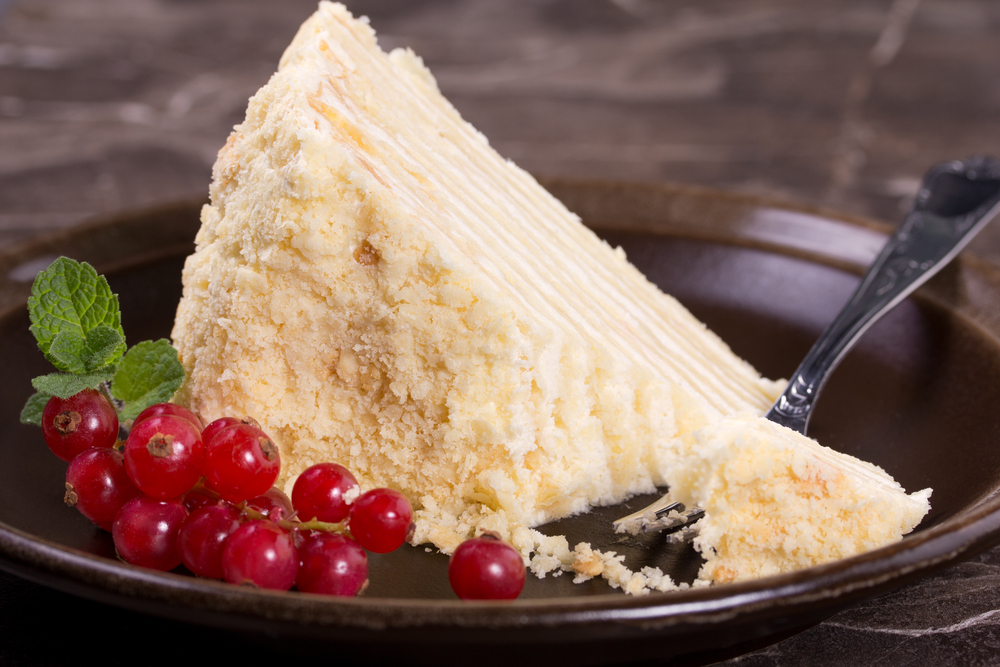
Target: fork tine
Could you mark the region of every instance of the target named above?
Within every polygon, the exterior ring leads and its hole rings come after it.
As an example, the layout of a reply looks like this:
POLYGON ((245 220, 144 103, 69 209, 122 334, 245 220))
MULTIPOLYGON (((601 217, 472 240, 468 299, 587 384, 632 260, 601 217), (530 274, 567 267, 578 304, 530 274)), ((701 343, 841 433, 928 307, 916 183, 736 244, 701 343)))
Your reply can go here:
POLYGON ((693 507, 690 511, 681 503, 673 501, 665 496, 641 510, 612 522, 616 532, 628 532, 634 534, 660 531, 669 534, 691 526, 705 515, 704 510, 698 507, 693 507), (671 516, 674 511, 676 515, 671 516))
POLYGON ((671 509, 677 509, 677 505, 683 507, 680 503, 669 500, 668 496, 663 496, 652 504, 638 511, 614 521, 613 524, 617 532, 618 526, 640 520, 648 513, 652 513, 660 515, 665 515, 669 513, 671 509))

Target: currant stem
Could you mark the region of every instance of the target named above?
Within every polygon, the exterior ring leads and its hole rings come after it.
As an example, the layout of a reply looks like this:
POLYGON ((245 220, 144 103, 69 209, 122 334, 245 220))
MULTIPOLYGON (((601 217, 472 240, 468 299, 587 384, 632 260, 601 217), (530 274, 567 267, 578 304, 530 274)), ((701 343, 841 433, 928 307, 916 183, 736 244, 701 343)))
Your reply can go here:
MULTIPOLYGON (((296 520, 282 519, 276 523, 287 530, 302 529, 349 535, 346 522, 335 523, 312 520, 304 522, 296 520)), ((244 501, 233 505, 237 510, 245 514, 252 519, 267 520, 267 516, 250 507, 244 501)), ((203 477, 193 489, 215 500, 222 500, 222 496, 206 485, 203 477)))
POLYGON ((282 527, 290 529, 296 528, 300 529, 320 531, 334 533, 348 534, 346 524, 346 522, 335 523, 318 521, 314 519, 306 522, 285 520, 283 519, 278 522, 282 527))

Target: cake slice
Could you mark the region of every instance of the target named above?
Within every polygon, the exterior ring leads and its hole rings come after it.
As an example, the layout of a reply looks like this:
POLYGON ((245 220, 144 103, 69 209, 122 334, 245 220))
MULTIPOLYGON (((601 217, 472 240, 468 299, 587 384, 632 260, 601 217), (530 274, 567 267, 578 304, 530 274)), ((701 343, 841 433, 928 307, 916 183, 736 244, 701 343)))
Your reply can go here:
POLYGON ((207 419, 246 412, 261 422, 281 446, 284 476, 293 476, 311 464, 331 460, 348 464, 364 486, 391 486, 404 492, 417 506, 417 537, 449 550, 481 526, 509 535, 512 526, 532 526, 664 484, 663 465, 672 440, 737 411, 763 412, 777 391, 672 298, 665 295, 524 172, 498 155, 441 95, 423 62, 407 49, 383 54, 368 23, 353 19, 343 6, 323 2, 284 53, 277 73, 250 101, 246 116, 220 152, 196 247, 183 272, 184 290, 172 336, 189 376, 179 398, 207 419))
POLYGON ((706 510, 693 543, 706 560, 699 577, 721 583, 760 578, 852 556, 895 542, 915 528, 929 510, 930 488, 908 495, 882 468, 821 446, 815 441, 781 425, 745 413, 724 419, 694 433, 694 444, 671 469, 669 476, 671 497, 688 505, 697 504, 706 510))
POLYGON ((527 552, 538 546, 529 527, 640 493, 682 476, 696 442, 693 434, 738 413, 763 414, 781 386, 762 378, 677 302, 646 280, 618 250, 606 245, 523 171, 499 156, 442 96, 422 62, 408 49, 382 53, 367 22, 353 19, 343 6, 324 2, 300 29, 270 81, 250 101, 246 116, 220 152, 195 251, 184 266, 184 291, 172 336, 188 375, 177 398, 207 419, 248 413, 260 422, 280 446, 285 481, 321 460, 349 465, 365 488, 384 485, 401 490, 416 507, 416 542, 430 542, 447 552, 480 529, 495 530, 527 552))

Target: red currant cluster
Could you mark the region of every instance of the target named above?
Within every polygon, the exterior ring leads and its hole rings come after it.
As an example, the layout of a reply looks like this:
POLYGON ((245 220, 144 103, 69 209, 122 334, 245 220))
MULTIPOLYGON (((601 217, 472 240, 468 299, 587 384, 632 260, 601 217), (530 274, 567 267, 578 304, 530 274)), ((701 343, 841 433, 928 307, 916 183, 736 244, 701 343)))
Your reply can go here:
POLYGON ((328 462, 308 468, 297 479, 290 499, 273 485, 280 471, 278 448, 253 420, 224 417, 202 429, 199 417, 179 405, 163 403, 149 407, 136 417, 122 451, 117 451, 118 418, 115 408, 96 390, 86 390, 68 399, 51 398, 43 411, 42 424, 45 441, 55 454, 68 462, 65 500, 98 526, 111 532, 119 556, 128 563, 165 571, 183 564, 195 575, 286 591, 295 585, 300 591, 350 596, 362 591, 368 580, 367 550, 382 554, 396 549, 406 540, 412 528, 412 508, 399 492, 382 488, 361 493, 355 477, 345 467, 328 462))
MULTIPOLYGON (((45 357, 60 371, 33 379, 35 391, 21 411, 21 422, 40 425, 49 448, 68 464, 65 501, 112 535, 119 557, 132 564, 168 571, 183 564, 196 575, 270 588, 354 596, 366 586, 368 569, 366 550, 382 554, 400 547, 412 531, 412 509, 401 493, 383 488, 361 493, 355 477, 343 466, 326 462, 308 469, 298 477, 290 499, 273 485, 281 471, 278 448, 253 420, 224 417, 203 428, 200 418, 178 404, 155 403, 135 416, 126 442, 119 443, 119 409, 129 416, 150 402, 172 396, 183 383, 184 371, 175 348, 165 339, 126 346, 117 297, 92 266, 62 256, 35 278, 28 304, 32 333, 45 357), (57 398, 99 381, 101 390, 86 389, 66 399, 57 398)), ((508 599, 517 597, 525 581, 524 565, 519 554, 493 534, 463 542, 452 556, 448 573, 454 590, 462 599, 508 599)))

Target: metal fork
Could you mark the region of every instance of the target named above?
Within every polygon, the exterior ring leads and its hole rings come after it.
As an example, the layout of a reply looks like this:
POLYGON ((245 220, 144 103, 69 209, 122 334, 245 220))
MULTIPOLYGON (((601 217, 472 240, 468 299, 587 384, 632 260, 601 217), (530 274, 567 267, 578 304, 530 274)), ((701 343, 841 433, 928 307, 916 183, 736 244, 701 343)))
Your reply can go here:
MULTIPOLYGON (((943 163, 930 169, 924 178, 912 208, 895 234, 890 238, 866 273, 849 301, 820 337, 790 379, 786 388, 764 417, 804 435, 815 403, 824 384, 839 362, 869 327, 952 260, 983 227, 1000 212, 1000 161, 986 156, 975 157, 943 163)), ((614 521, 615 531, 646 532, 657 530, 670 533, 689 527, 705 515, 699 507, 688 508, 665 497, 645 509, 614 521)))

